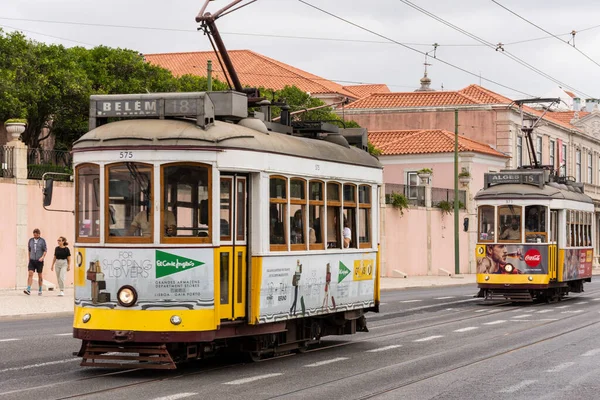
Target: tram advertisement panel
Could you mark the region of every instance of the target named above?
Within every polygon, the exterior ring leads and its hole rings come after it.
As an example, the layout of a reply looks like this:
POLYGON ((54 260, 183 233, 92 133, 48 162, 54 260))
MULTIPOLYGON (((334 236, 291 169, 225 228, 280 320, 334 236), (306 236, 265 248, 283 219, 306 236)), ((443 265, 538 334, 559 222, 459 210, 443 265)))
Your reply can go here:
POLYGON ((590 249, 564 249, 563 280, 568 280, 586 278, 592 276, 592 265, 593 251, 590 249))
POLYGON ((259 322, 263 323, 293 318, 369 307, 374 305, 374 291, 376 271, 376 252, 367 254, 346 254, 270 257, 263 258, 259 322))
POLYGON ((477 273, 484 274, 548 274, 548 246, 540 245, 507 244, 501 243, 495 244, 479 245, 477 248, 477 273))
POLYGON ((76 303, 88 306, 109 307, 114 308, 117 304, 117 291, 125 285, 133 287, 137 293, 138 300, 132 309, 159 309, 171 306, 175 300, 178 306, 190 309, 214 308, 214 286, 213 249, 126 249, 87 248, 76 250, 77 264, 75 273, 76 279, 75 293, 76 303))

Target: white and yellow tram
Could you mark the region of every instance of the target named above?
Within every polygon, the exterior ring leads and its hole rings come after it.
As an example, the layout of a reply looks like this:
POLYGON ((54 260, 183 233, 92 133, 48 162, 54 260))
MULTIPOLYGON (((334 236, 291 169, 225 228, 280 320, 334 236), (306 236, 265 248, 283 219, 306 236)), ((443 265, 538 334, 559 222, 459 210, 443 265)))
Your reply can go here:
POLYGON ((583 292, 583 282, 590 282, 592 278, 594 206, 591 198, 583 192, 583 185, 568 179, 553 177, 549 170, 531 169, 527 170, 510 170, 485 174, 485 186, 475 197, 478 207, 478 243, 476 248, 477 268, 477 281, 481 296, 487 299, 502 298, 518 301, 530 301, 534 299, 559 300, 570 292, 583 292))
POLYGON ((74 143, 76 246, 74 337, 83 340, 80 354, 84 366, 131 367, 130 361, 144 361, 139 366, 150 368, 175 368, 175 362, 208 357, 225 347, 257 356, 302 348, 326 335, 350 334, 366 330, 365 312, 379 310, 378 220, 382 165, 365 150, 349 145, 345 137, 322 123, 302 134, 290 126, 268 122, 268 109, 249 118, 246 95, 234 92, 91 96, 90 131, 74 143))

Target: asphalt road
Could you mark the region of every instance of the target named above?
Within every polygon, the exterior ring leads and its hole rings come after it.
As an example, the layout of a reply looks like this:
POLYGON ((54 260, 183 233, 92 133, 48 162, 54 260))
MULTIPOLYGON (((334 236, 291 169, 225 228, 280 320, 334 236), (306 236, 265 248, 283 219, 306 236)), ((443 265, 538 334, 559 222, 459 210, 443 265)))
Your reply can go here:
POLYGON ((234 357, 199 362, 174 371, 109 370, 79 367, 79 360, 71 355, 79 349, 79 342, 70 337, 71 318, 53 318, 22 320, 0 320, 0 399, 153 399, 170 400, 190 398, 217 399, 463 399, 600 399, 600 362, 600 281, 586 285, 586 292, 555 304, 485 304, 471 296, 477 291, 472 285, 383 292, 381 312, 368 317, 369 333, 325 338, 321 346, 303 354, 294 354, 252 363, 234 357))

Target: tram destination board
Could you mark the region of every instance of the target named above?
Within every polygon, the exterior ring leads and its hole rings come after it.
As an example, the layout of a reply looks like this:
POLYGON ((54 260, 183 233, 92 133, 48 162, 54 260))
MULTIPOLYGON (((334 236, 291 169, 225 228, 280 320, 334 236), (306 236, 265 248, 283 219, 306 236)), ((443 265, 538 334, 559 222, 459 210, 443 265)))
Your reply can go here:
POLYGON ((491 173, 485 174, 485 186, 488 187, 499 184, 523 184, 536 185, 541 187, 545 184, 544 171, 536 172, 513 172, 505 171, 507 172, 491 173))

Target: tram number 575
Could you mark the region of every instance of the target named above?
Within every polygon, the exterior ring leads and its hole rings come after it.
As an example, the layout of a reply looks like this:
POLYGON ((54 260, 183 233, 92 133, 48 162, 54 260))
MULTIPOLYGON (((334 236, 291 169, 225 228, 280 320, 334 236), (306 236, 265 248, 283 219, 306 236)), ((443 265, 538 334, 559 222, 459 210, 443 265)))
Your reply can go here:
POLYGON ((133 152, 129 151, 123 151, 119 152, 119 158, 122 159, 132 159, 133 157, 133 152))

